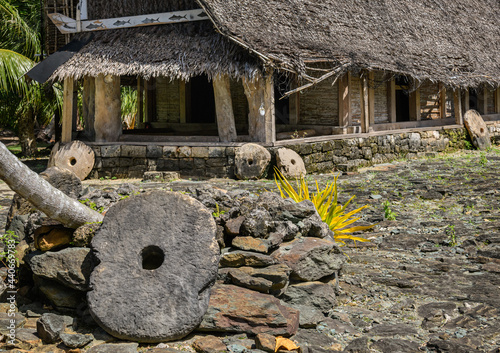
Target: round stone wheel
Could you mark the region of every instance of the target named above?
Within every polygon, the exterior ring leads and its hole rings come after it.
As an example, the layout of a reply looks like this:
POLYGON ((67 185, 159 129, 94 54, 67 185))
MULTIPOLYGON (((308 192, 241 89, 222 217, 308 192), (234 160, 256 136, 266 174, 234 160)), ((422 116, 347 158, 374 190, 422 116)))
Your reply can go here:
POLYGON ((216 225, 211 213, 198 201, 186 195, 162 191, 153 191, 120 201, 107 212, 100 228, 93 239, 91 244, 99 263, 90 276, 91 291, 87 293, 89 310, 96 322, 106 331, 117 338, 150 343, 180 339, 188 334, 199 325, 208 307, 211 288, 216 279, 220 252, 216 239, 216 225))
POLYGON ((72 172, 80 178, 80 180, 84 180, 91 172, 95 161, 95 155, 93 150, 83 142, 79 141, 73 141, 62 146, 58 143, 53 148, 49 160, 48 167, 56 166, 62 169, 68 170, 72 172))

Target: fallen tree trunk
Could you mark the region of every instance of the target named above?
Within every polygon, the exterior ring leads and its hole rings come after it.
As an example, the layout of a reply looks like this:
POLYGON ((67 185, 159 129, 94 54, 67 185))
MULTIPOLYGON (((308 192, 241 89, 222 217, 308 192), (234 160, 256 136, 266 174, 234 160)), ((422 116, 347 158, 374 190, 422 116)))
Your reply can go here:
POLYGON ((0 143, 0 179, 4 180, 11 189, 29 201, 34 207, 43 212, 49 217, 60 222, 65 226, 71 228, 77 228, 86 223, 101 222, 103 218, 101 214, 87 207, 76 200, 69 197, 59 190, 55 188, 49 183, 27 167, 9 151, 3 143, 0 143))

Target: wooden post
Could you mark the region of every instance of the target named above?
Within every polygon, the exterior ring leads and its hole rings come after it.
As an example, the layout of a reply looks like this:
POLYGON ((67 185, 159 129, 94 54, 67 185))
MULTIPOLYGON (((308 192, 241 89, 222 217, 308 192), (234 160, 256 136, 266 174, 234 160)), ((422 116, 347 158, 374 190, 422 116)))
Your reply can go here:
POLYGON ((368 75, 369 82, 368 83, 368 106, 369 122, 369 126, 368 131, 373 131, 373 127, 375 124, 375 99, 374 78, 374 72, 370 71, 368 75))
POLYGON ((362 132, 365 133, 369 132, 370 128, 369 111, 369 91, 367 73, 365 72, 362 76, 360 81, 361 83, 361 104, 362 108, 361 113, 361 122, 362 132))
POLYGON ((464 99, 464 105, 465 111, 466 113, 469 109, 470 111, 470 102, 469 89, 467 89, 465 90, 464 99))
POLYGON ((186 82, 183 80, 179 80, 179 86, 180 106, 180 123, 186 123, 186 82))
POLYGON ((63 107, 62 126, 61 143, 67 143, 71 142, 72 138, 72 134, 74 106, 76 102, 74 100, 74 92, 75 82, 72 77, 64 78, 63 97, 63 107))
POLYGON ((82 112, 83 118, 85 125, 85 132, 88 137, 91 141, 94 141, 95 137, 94 120, 95 122, 95 77, 85 76, 83 82, 82 112))
POLYGON ((500 114, 500 88, 497 88, 495 92, 495 113, 500 114))
POLYGON ((142 77, 138 77, 137 80, 137 113, 135 121, 135 128, 137 129, 141 127, 142 127, 143 120, 144 114, 144 93, 143 89, 144 89, 143 81, 142 77))
POLYGON ((412 121, 417 121, 421 120, 421 113, 420 94, 420 90, 418 87, 415 91, 411 92, 409 96, 410 110, 409 114, 411 122, 412 121))
POLYGON ((387 82, 387 104, 389 116, 389 122, 392 123, 396 123, 397 119, 396 108, 396 88, 395 81, 396 80, 392 79, 391 80, 387 82))
POLYGON ((454 107, 455 119, 455 123, 458 125, 463 125, 462 103, 461 100, 461 91, 462 90, 458 89, 454 91, 454 107))
POLYGON ((440 105, 440 117, 441 119, 445 119, 446 117, 446 87, 441 83, 439 83, 440 105))
POLYGON ((145 86, 144 84, 145 92, 145 101, 146 105, 145 114, 145 122, 149 123, 154 121, 156 116, 156 83, 154 78, 145 81, 145 86))
POLYGON ((217 123, 219 138, 221 142, 229 142, 236 141, 237 136, 233 111, 230 87, 230 80, 228 75, 213 76, 213 83, 217 123))
MULTIPOLYGON (((350 73, 347 73, 342 77, 338 80, 339 84, 339 90, 338 88, 339 97, 338 101, 339 121, 339 126, 345 128, 352 125, 351 103, 350 86, 350 73)), ((346 129, 344 129, 344 133, 347 133, 346 129)))
POLYGON ((96 79, 95 120, 95 124, 96 142, 114 142, 118 140, 122 132, 121 111, 120 76, 105 75, 100 74, 96 79))
POLYGON ((250 140, 256 142, 262 142, 271 143, 276 141, 275 126, 274 95, 273 76, 269 73, 265 78, 259 72, 253 80, 250 80, 244 77, 243 82, 245 94, 247 98, 249 106, 249 130, 250 140))

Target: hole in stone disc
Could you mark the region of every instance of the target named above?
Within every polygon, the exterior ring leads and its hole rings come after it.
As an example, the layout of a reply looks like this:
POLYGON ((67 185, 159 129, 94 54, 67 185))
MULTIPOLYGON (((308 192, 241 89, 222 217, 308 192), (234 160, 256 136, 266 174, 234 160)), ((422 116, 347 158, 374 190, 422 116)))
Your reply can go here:
POLYGON ((482 127, 480 130, 481 135, 482 134, 484 133, 484 129, 482 127))
POLYGON ((296 162, 293 158, 291 161, 292 166, 293 165, 297 164, 296 163, 296 162))
POLYGON ((142 268, 148 270, 153 270, 159 268, 163 264, 165 256, 163 250, 156 246, 152 245, 144 248, 141 253, 142 259, 142 268))
POLYGON ((76 163, 77 162, 75 158, 73 157, 71 158, 70 159, 70 165, 74 166, 76 163))
POLYGON ((253 165, 253 159, 248 159, 248 165, 253 165))

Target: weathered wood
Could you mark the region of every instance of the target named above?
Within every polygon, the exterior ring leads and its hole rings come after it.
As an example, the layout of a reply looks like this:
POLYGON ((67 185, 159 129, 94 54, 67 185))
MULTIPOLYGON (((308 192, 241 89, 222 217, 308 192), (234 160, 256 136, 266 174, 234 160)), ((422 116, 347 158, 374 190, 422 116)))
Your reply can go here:
POLYGON ((73 141, 63 146, 55 145, 49 159, 48 166, 49 167, 55 166, 62 169, 68 170, 74 173, 80 180, 84 180, 90 173, 94 165, 95 159, 94 151, 84 143, 80 141, 73 141))
POLYGON ((180 107, 180 123, 186 123, 186 82, 182 80, 179 80, 179 87, 180 107))
POLYGON ((69 197, 31 170, 14 156, 1 142, 0 145, 0 179, 4 180, 9 187, 18 194, 26 199, 38 209, 45 213, 49 217, 59 221, 68 228, 76 228, 88 222, 98 222, 102 221, 103 216, 87 207, 76 200, 69 197))
POLYGON ((273 79, 271 74, 269 74, 264 77, 259 73, 251 80, 243 78, 244 91, 248 101, 249 109, 249 133, 251 141, 256 142, 265 142, 270 143, 276 141, 275 132, 274 90, 273 83, 273 79))
POLYGON ((369 132, 370 125, 369 116, 369 94, 368 81, 365 73, 362 77, 360 81, 361 85, 361 107, 362 105, 361 114, 361 122, 362 132, 365 133, 369 132))
POLYGON ((144 120, 144 82, 143 78, 139 77, 137 79, 137 113, 134 126, 136 128, 140 128, 144 120))
POLYGON ((446 88, 441 82, 439 85, 439 91, 440 97, 439 101, 440 117, 441 119, 445 119, 446 117, 446 88))
MULTIPOLYGON (((454 91, 454 108, 455 120, 456 124, 461 125, 463 125, 462 103, 461 100, 461 91, 462 90, 458 89, 454 91)), ((467 97, 468 96, 468 92, 467 91, 466 96, 467 97)))
POLYGON ((95 131, 94 127, 95 117, 95 77, 85 76, 83 82, 82 112, 83 119, 85 126, 85 132, 90 140, 95 140, 95 131))
POLYGON ((464 95, 464 110, 466 111, 470 110, 470 98, 469 89, 466 89, 464 95))
POLYGON ((368 88, 368 106, 369 122, 369 126, 368 131, 372 131, 375 124, 375 99, 374 78, 374 72, 370 71, 368 75, 368 79, 369 83, 368 88))
POLYGON ((62 130, 61 141, 66 144, 72 140, 72 132, 73 118, 74 106, 76 103, 74 100, 74 95, 73 95, 75 83, 73 77, 69 77, 64 79, 63 95, 63 107, 62 126, 62 130))
POLYGON ((98 142, 103 142, 118 141, 118 140, 122 133, 121 110, 121 103, 120 80, 120 76, 105 75, 99 75, 96 79, 95 119, 94 128, 95 126, 96 140, 98 142))
POLYGON ((491 147, 491 138, 487 127, 484 121, 481 116, 477 111, 473 110, 468 110, 464 116, 464 124, 470 135, 474 146, 481 150, 485 150, 491 147))
POLYGON ((156 116, 156 83, 154 78, 149 79, 151 80, 146 80, 144 86, 145 90, 145 103, 146 107, 145 112, 145 123, 150 123, 154 121, 156 116))
POLYGON ((396 88, 395 81, 396 80, 392 79, 391 80, 387 82, 387 104, 389 116, 389 121, 394 124, 397 120, 396 107, 396 88))
POLYGON ((418 87, 417 89, 409 94, 410 108, 409 116, 411 121, 417 121, 421 120, 421 115, 420 94, 420 90, 418 87))
POLYGON ((339 84, 338 94, 339 94, 338 104, 339 116, 339 126, 344 127, 350 126, 352 121, 351 108, 350 80, 350 73, 347 73, 342 77, 338 80, 339 84))
MULTIPOLYGON (((300 120, 299 114, 300 108, 299 103, 300 105, 300 94, 296 93, 289 96, 289 124, 292 125, 298 125, 300 120)), ((298 87, 298 83, 296 79, 292 81, 292 89, 294 89, 298 87)))
POLYGON ((237 136, 231 97, 230 80, 228 75, 222 75, 213 77, 213 82, 215 105, 217 120, 217 125, 219 137, 221 142, 229 142, 236 141, 237 136))

